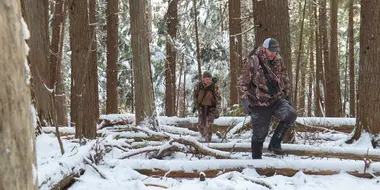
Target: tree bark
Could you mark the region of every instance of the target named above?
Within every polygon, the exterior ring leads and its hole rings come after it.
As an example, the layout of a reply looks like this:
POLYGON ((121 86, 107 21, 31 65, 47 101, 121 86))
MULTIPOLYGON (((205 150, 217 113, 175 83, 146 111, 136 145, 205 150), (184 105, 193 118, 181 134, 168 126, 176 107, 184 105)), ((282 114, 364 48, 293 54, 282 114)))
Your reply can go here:
POLYGON ((353 0, 349 0, 349 5, 348 12, 349 10, 348 30, 349 50, 349 70, 350 92, 349 90, 350 98, 349 104, 350 108, 350 117, 355 117, 356 115, 356 104, 355 77, 355 57, 354 50, 355 52, 354 46, 355 42, 354 35, 354 26, 353 28, 354 20, 353 22, 354 13, 353 0))
POLYGON ((169 0, 169 5, 167 13, 167 22, 168 36, 166 42, 166 51, 167 57, 165 63, 165 85, 166 89, 165 94, 165 112, 167 116, 172 116, 176 115, 175 103, 176 97, 176 58, 177 58, 176 54, 176 50, 174 44, 177 36, 178 16, 177 17, 178 11, 178 0, 169 0))
MULTIPOLYGON (((293 103, 295 108, 297 109, 298 105, 298 103, 300 100, 298 96, 298 90, 299 78, 301 63, 301 56, 303 49, 303 37, 304 23, 306 11, 306 0, 304 0, 304 4, 302 13, 302 17, 298 18, 300 19, 299 25, 300 24, 299 42, 298 47, 297 57, 296 68, 295 86, 294 91, 294 96, 293 103)), ((300 9, 299 9, 301 12, 301 1, 299 1, 299 5, 300 9)), ((301 91, 302 93, 302 88, 301 91)))
POLYGON ((0 82, 1 86, 0 91, 0 182, 0 189, 25 190, 36 190, 38 185, 35 150, 35 140, 34 127, 32 116, 34 111, 31 107, 30 87, 26 83, 27 74, 25 69, 26 63, 25 32, 22 28, 22 17, 20 7, 20 1, 8 0, 4 0, 0 2, 0 58, 0 82))
MULTIPOLYGON (((314 79, 315 81, 315 76, 314 65, 315 67, 314 58, 314 40, 315 40, 314 36, 314 32, 313 28, 316 27, 311 21, 310 24, 311 32, 310 37, 310 42, 309 46, 310 50, 310 54, 308 78, 308 92, 307 116, 310 117, 312 116, 312 111, 313 103, 316 101, 313 101, 313 84, 315 84, 314 79)), ((314 13, 314 9, 312 5, 311 8, 311 13, 314 13)), ((309 17, 312 21, 313 18, 313 15, 309 17)), ((314 94, 314 99, 316 95, 317 94, 314 94)), ((314 88, 317 88, 317 86, 314 86, 314 88)))
POLYGON ((262 45, 265 39, 270 37, 278 40, 280 45, 281 51, 281 56, 283 57, 289 76, 291 82, 292 80, 292 70, 291 47, 290 32, 289 17, 289 13, 288 0, 280 0, 282 1, 274 0, 253 0, 253 13, 255 28, 256 35, 255 36, 255 47, 262 45))
MULTIPOLYGON (((330 50, 328 53, 328 49, 324 49, 326 54, 330 53, 330 58, 329 62, 325 61, 326 75, 326 97, 325 95, 326 103, 326 116, 337 117, 341 116, 342 110, 341 102, 340 77, 339 71, 338 48, 338 36, 337 32, 338 22, 337 18, 338 8, 338 0, 330 0, 331 10, 331 33, 330 50)), ((326 37, 327 39, 327 34, 326 37)))
POLYGON ((97 73, 92 73, 97 65, 97 63, 92 63, 92 46, 95 34, 90 26, 90 21, 91 20, 88 10, 90 8, 90 12, 95 10, 92 4, 89 8, 89 3, 86 1, 81 1, 69 0, 70 20, 70 45, 72 50, 71 59, 72 78, 71 89, 71 117, 72 121, 75 125, 76 132, 75 137, 79 138, 83 137, 91 139, 96 137, 96 121, 95 117, 98 112, 98 105, 95 105, 94 98, 97 94, 93 94, 94 86, 97 81, 93 81, 94 74, 97 76, 97 73))
POLYGON ((380 1, 365 0, 361 0, 361 17, 360 40, 360 51, 359 88, 358 96, 357 129, 356 139, 360 138, 360 133, 363 129, 371 134, 373 147, 380 147, 380 141, 378 137, 380 134, 380 117, 377 116, 380 111, 380 105, 378 101, 380 98, 380 82, 379 84, 380 76, 380 65, 377 63, 380 58, 380 37, 377 35, 372 35, 380 33, 380 1))
POLYGON ((181 86, 182 80, 181 82, 182 76, 182 75, 184 68, 184 62, 183 57, 185 56, 182 56, 182 60, 180 64, 179 76, 178 80, 178 84, 176 96, 176 114, 181 117, 183 117, 184 116, 180 113, 182 109, 182 107, 185 105, 180 105, 180 100, 183 98, 185 98, 182 93, 182 95, 181 96, 182 91, 181 90, 183 87, 183 83, 181 88, 181 86))
POLYGON ((99 107, 99 103, 98 74, 98 65, 97 38, 97 34, 96 30, 97 26, 96 13, 96 0, 89 0, 89 10, 90 28, 91 46, 91 50, 89 68, 90 66, 89 73, 90 71, 88 82, 90 86, 91 90, 89 100, 90 101, 87 108, 92 118, 90 122, 97 121, 100 115, 99 107))
POLYGON ((147 76, 146 74, 151 75, 150 59, 149 44, 147 37, 148 34, 147 29, 147 20, 145 12, 146 6, 145 1, 141 1, 129 0, 130 7, 131 29, 131 39, 133 59, 133 67, 135 83, 135 94, 136 124, 140 123, 146 119, 151 119, 155 120, 154 116, 155 112, 155 105, 153 97, 153 86, 151 76, 147 76))
POLYGON ((316 112, 315 116, 320 117, 324 115, 324 87, 325 85, 324 81, 323 62, 323 57, 322 46, 323 48, 322 37, 323 31, 321 26, 323 22, 322 21, 321 6, 320 1, 315 7, 315 20, 316 26, 317 26, 315 30, 316 50, 316 87, 315 91, 316 97, 315 102, 316 108, 316 112), (319 16, 317 16, 317 7, 319 7, 318 12, 319 10, 319 16))
POLYGON ((198 33, 198 15, 197 4, 197 0, 193 0, 194 19, 194 24, 196 40, 196 50, 198 66, 198 77, 200 81, 202 77, 201 63, 200 52, 199 38, 198 33))
POLYGON ((182 60, 184 67, 184 72, 183 87, 183 103, 182 116, 185 116, 186 114, 186 109, 187 107, 186 102, 187 104, 186 97, 186 74, 187 70, 186 67, 186 63, 184 61, 184 55, 182 56, 182 60))
POLYGON ((65 92, 63 80, 62 59, 63 42, 64 38, 66 14, 66 5, 64 0, 56 0, 54 8, 54 14, 52 23, 53 27, 52 32, 50 48, 50 54, 51 74, 50 72, 52 83, 52 87, 54 87, 54 103, 56 118, 56 125, 61 126, 67 126, 67 114, 65 92))
POLYGON ((229 65, 230 73, 230 92, 229 107, 235 104, 239 104, 239 97, 238 92, 236 88, 237 84, 237 79, 239 75, 239 66, 241 61, 242 51, 242 31, 241 18, 240 20, 241 14, 241 9, 240 11, 241 5, 240 0, 228 0, 229 20, 229 39, 230 67, 229 65))
POLYGON ((52 93, 53 86, 50 73, 52 68, 49 59, 49 37, 48 28, 49 24, 48 21, 49 15, 48 0, 42 0, 37 2, 33 0, 22 0, 23 13, 26 23, 28 24, 31 37, 28 41, 28 45, 30 49, 28 60, 32 75, 32 90, 33 98, 39 120, 39 125, 44 126, 48 126, 53 124, 54 111, 52 103, 52 93))
POLYGON ((118 6, 118 0, 108 0, 107 3, 107 92, 106 113, 109 114, 114 113, 118 113, 118 103, 117 82, 117 70, 118 48, 118 11, 119 13, 118 6))

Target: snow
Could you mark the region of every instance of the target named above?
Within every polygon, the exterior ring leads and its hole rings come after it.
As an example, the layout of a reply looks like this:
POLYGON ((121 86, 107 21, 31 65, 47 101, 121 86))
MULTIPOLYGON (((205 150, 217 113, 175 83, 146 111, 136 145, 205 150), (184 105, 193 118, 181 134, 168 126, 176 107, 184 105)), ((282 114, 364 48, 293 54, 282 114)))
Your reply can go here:
POLYGON ((36 166, 33 164, 32 165, 32 178, 33 184, 36 184, 38 182, 37 179, 38 174, 36 166))
POLYGON ((88 155, 89 151, 94 143, 95 142, 89 142, 84 146, 80 146, 77 144, 71 143, 63 139, 64 148, 66 151, 64 155, 61 155, 59 145, 55 136, 51 134, 42 134, 37 137, 36 145, 37 143, 37 156, 38 178, 39 189, 50 189, 53 184, 55 184, 66 175, 71 173, 72 170, 76 171, 84 167, 83 158, 88 155))
POLYGON ((37 121, 36 110, 33 104, 31 104, 30 110, 31 112, 31 116, 33 129, 34 131, 37 127, 37 121))
MULTIPOLYGON (((28 29, 28 27, 26 23, 23 18, 21 18, 22 32, 23 39, 26 40, 30 38, 30 33, 28 29)), ((31 75, 30 73, 30 69, 28 63, 27 58, 25 58, 24 62, 26 78, 26 84, 30 84, 31 75)), ((29 48, 26 42, 24 42, 25 46, 25 48, 26 56, 27 56, 29 52, 29 48)))
MULTIPOLYGON (((52 185, 58 182, 66 173, 83 168, 86 172, 68 189, 72 190, 93 189, 110 189, 153 190, 157 189, 184 190, 202 189, 209 190, 226 190, 269 189, 257 183, 266 183, 273 189, 289 190, 298 189, 306 190, 327 189, 333 190, 338 189, 352 190, 360 188, 371 190, 380 189, 380 178, 366 179, 351 176, 345 172, 366 172, 376 173, 380 172, 380 162, 372 162, 366 170, 364 160, 351 160, 332 158, 305 157, 292 155, 281 157, 269 157, 265 152, 262 160, 250 160, 250 153, 233 153, 215 150, 214 148, 234 147, 239 148, 250 148, 249 138, 246 142, 238 139, 231 139, 232 142, 224 143, 201 143, 196 140, 201 140, 199 133, 188 129, 176 127, 172 124, 184 122, 197 122, 195 117, 182 118, 159 116, 159 132, 150 131, 147 127, 138 126, 139 132, 128 131, 118 132, 116 130, 130 127, 131 125, 109 127, 98 131, 105 135, 104 144, 114 148, 104 156, 104 160, 96 168, 108 179, 102 179, 97 171, 92 167, 83 163, 95 151, 90 151, 96 141, 88 141, 86 145, 81 146, 68 140, 63 139, 63 143, 66 153, 61 156, 56 136, 53 134, 55 127, 44 127, 42 131, 51 133, 39 135, 36 142, 37 150, 37 170, 32 170, 38 173, 38 182, 40 189, 50 189, 52 185), (155 159, 149 159, 148 153, 133 155, 140 146, 139 150, 152 150, 161 151, 172 146, 176 146, 182 149, 188 149, 180 143, 168 141, 149 141, 135 142, 130 138, 139 137, 148 137, 147 130, 151 134, 162 136, 168 136, 172 139, 179 139, 183 138, 207 150, 220 155, 228 155, 235 159, 217 159, 211 156, 201 157, 194 156, 183 153, 173 153, 161 160, 155 159), (189 172, 201 172, 207 169, 227 169, 230 168, 241 168, 243 172, 229 172, 221 174, 214 178, 207 176, 205 182, 198 179, 145 176, 139 173, 134 169, 160 169, 171 172, 179 170, 189 172), (260 175, 255 171, 257 167, 276 168, 292 168, 299 171, 292 177, 283 176, 278 174, 270 177, 260 175), (304 174, 306 173, 321 170, 334 171, 338 174, 322 176, 304 174), (132 156, 127 159, 119 159, 128 155, 132 156)), ((328 139, 314 145, 288 144, 283 144, 284 149, 315 151, 321 151, 331 153, 350 153, 362 155, 380 156, 380 150, 371 148, 371 136, 365 132, 359 140, 350 145, 343 143, 350 136, 342 133, 320 133, 319 136, 328 139)), ((300 122, 335 125, 349 125, 355 119, 349 118, 300 118, 300 122)), ((134 121, 134 114, 114 114, 112 115, 101 115, 102 119, 134 121)), ((222 117, 218 119, 219 124, 240 125, 246 117, 222 117)), ((66 133, 74 133, 74 128, 68 127, 60 127, 60 131, 66 133)), ((264 149, 269 145, 265 142, 264 149)), ((247 117, 246 122, 250 119, 247 117)))
MULTIPOLYGON (((356 118, 349 118, 327 117, 298 117, 296 121, 301 124, 307 125, 322 126, 330 127, 337 126, 354 126, 356 122, 356 118)), ((160 124, 172 125, 180 123, 197 123, 198 121, 197 117, 180 117, 172 116, 174 117, 162 116, 158 116, 158 120, 160 124)), ((244 117, 222 117, 215 119, 214 124, 224 126, 235 125, 244 121, 245 119, 245 123, 250 122, 250 116, 244 117)), ((131 121, 135 121, 135 114, 111 114, 109 115, 101 115, 100 118, 102 120, 109 120, 120 121, 124 120, 131 121)))

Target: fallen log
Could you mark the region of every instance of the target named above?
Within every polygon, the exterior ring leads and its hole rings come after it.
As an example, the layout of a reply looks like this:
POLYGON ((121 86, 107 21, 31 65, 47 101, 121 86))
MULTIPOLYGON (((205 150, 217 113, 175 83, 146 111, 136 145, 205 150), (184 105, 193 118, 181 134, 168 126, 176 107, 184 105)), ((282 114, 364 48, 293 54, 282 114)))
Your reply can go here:
POLYGON ((66 151, 64 155, 57 159, 52 162, 48 162, 38 166, 38 183, 39 189, 53 189, 51 188, 60 189, 64 189, 64 187, 67 187, 74 182, 76 177, 83 174, 85 171, 85 167, 84 158, 89 155, 92 148, 96 141, 90 141, 84 146, 80 146, 75 149, 70 150, 72 151, 66 151))
MULTIPOLYGON (((315 126, 307 125, 299 123, 295 123, 293 127, 297 132, 334 132, 351 133, 354 128, 355 127, 350 125, 338 126, 315 126)), ((249 120, 247 119, 243 127, 242 122, 235 126, 238 128, 233 128, 227 136, 230 137, 233 135, 241 133, 241 132, 251 130, 251 125, 249 120)), ((219 132, 225 133, 231 125, 218 125, 214 124, 212 128, 212 132, 214 133, 219 132)), ((189 123, 183 123, 176 125, 179 127, 188 129, 194 131, 198 131, 197 124, 189 123)))
POLYGON ((156 158, 160 159, 164 157, 167 153, 172 152, 180 152, 196 154, 200 154, 206 156, 212 156, 219 159, 227 159, 236 158, 231 153, 210 148, 205 144, 200 143, 194 139, 189 138, 175 137, 173 136, 171 140, 163 144, 156 146, 150 146, 142 148, 134 149, 128 151, 121 155, 120 159, 125 159, 140 154, 154 152, 153 158, 156 158))
POLYGON ((84 174, 85 170, 83 169, 78 173, 74 172, 66 176, 51 188, 51 190, 59 190, 66 189, 72 185, 75 181, 75 178, 77 178, 84 174))
POLYGON ((248 168, 256 170, 260 175, 270 176, 277 175, 292 176, 301 171, 306 174, 315 175, 333 175, 345 172, 356 177, 369 178, 380 175, 380 163, 373 163, 366 169, 365 164, 361 161, 351 161, 344 160, 340 161, 334 160, 290 160, 268 159, 264 159, 262 160, 197 160, 193 161, 175 160, 126 160, 122 163, 142 174, 150 176, 162 176, 176 178, 195 178, 199 177, 199 172, 204 172, 206 176, 211 178, 226 172, 235 171, 241 171, 248 168))
MULTIPOLYGON (((340 147, 317 147, 309 145, 286 144, 282 144, 283 153, 292 155, 301 156, 317 157, 326 158, 334 158, 354 160, 364 160, 365 158, 380 162, 380 150, 376 149, 372 149, 354 148, 348 147, 344 148, 340 147)), ((251 143, 207 143, 208 148, 209 148, 226 152, 251 152, 251 143)), ((136 142, 132 144, 132 148, 138 148, 155 145, 156 147, 164 142, 136 142)), ((264 143, 263 152, 267 152, 268 143, 264 143)))
MULTIPOLYGON (((288 154, 300 156, 320 157, 325 158, 335 158, 357 160, 362 160, 366 158, 370 159, 373 161, 380 161, 380 150, 376 149, 351 148, 349 147, 344 148, 340 147, 317 147, 308 145, 286 144, 282 144, 282 147, 284 154, 288 154)), ((210 143, 208 146, 211 148, 229 152, 251 152, 251 143, 210 143)), ((264 143, 263 151, 267 152, 268 143, 264 143)))

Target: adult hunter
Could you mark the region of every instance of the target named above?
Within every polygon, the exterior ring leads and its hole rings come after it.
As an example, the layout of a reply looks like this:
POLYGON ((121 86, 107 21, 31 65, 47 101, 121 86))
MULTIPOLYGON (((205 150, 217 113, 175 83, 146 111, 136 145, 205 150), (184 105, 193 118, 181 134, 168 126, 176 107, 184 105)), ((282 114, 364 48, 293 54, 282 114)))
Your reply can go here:
POLYGON ((196 82, 194 86, 194 90, 193 94, 195 103, 193 109, 193 113, 198 109, 198 129, 200 133, 206 142, 210 142, 212 135, 212 127, 214 120, 219 117, 220 110, 221 98, 218 87, 216 83, 216 78, 213 78, 211 73, 209 71, 205 71, 202 76, 202 80, 196 82))
POLYGON ((280 122, 276 128, 268 146, 268 150, 272 151, 276 154, 282 154, 281 144, 286 132, 295 121, 297 117, 295 109, 291 106, 290 97, 290 81, 282 58, 279 54, 280 50, 278 41, 273 38, 267 38, 261 46, 252 51, 243 61, 241 75, 238 80, 238 85, 245 114, 251 116, 252 132, 251 146, 253 159, 261 159, 263 144, 268 133, 272 116, 279 118, 280 122))

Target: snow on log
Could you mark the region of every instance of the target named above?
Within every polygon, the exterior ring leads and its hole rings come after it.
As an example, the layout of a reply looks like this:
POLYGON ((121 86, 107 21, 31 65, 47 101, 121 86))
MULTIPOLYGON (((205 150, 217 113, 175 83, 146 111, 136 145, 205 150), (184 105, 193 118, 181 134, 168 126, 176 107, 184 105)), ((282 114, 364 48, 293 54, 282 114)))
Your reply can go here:
POLYGON ((238 171, 240 172, 247 168, 255 169, 260 175, 270 176, 277 175, 294 176, 297 172, 301 171, 306 174, 315 175, 332 175, 344 172, 359 177, 370 178, 380 175, 380 163, 373 163, 367 167, 363 161, 343 160, 295 160, 269 159, 255 160, 196 160, 192 161, 178 160, 124 160, 123 164, 137 171, 142 174, 150 176, 161 176, 177 178, 195 178, 199 177, 199 172, 205 172, 206 176, 211 178, 226 172, 234 171, 238 171))
MULTIPOLYGON (((352 147, 322 147, 324 146, 319 147, 308 145, 286 144, 282 144, 282 149, 285 154, 290 154, 300 156, 310 156, 332 158, 350 159, 357 160, 362 160, 365 158, 371 159, 373 161, 380 161, 380 150, 378 149, 350 148, 352 147)), ((251 152, 251 143, 210 143, 208 146, 211 148, 231 152, 251 152)), ((265 153, 267 151, 268 143, 265 143, 263 149, 265 153)))
POLYGON ((39 189, 44 189, 61 188, 64 186, 69 185, 72 181, 76 177, 84 172, 85 164, 83 161, 86 156, 88 156, 90 151, 95 143, 95 141, 87 142, 86 146, 80 146, 70 152, 68 151, 57 160, 52 163, 48 162, 38 166, 38 178, 39 184, 38 182, 39 189))
MULTIPOLYGON (((293 155, 302 156, 318 157, 327 158, 338 158, 342 159, 363 160, 366 158, 375 161, 380 161, 380 149, 366 149, 362 148, 342 147, 319 147, 308 145, 286 144, 282 144, 282 148, 285 154, 289 154, 293 155)), ((251 152, 251 143, 210 143, 206 144, 198 143, 205 147, 206 146, 211 149, 230 153, 233 152, 251 152)), ((132 147, 139 148, 147 146, 158 146, 163 144, 163 142, 136 142, 132 143, 132 147)), ((265 143, 262 151, 267 152, 268 143, 265 143)))
MULTIPOLYGON (((336 126, 354 126, 356 122, 356 118, 351 118, 329 117, 298 117, 296 122, 304 125, 317 126, 324 126, 329 127, 336 126)), ((179 124, 188 123, 196 124, 198 121, 198 117, 178 117, 158 116, 159 123, 167 125, 175 125, 179 124)), ((104 120, 115 121, 126 121, 135 122, 135 114, 110 114, 108 115, 101 115, 99 119, 100 121, 104 120)), ((220 117, 214 121, 215 125, 225 126, 236 125, 244 121, 245 117, 220 117)), ((249 121, 249 117, 247 117, 247 121, 249 121)))
POLYGON ((226 159, 237 158, 229 152, 222 151, 215 149, 209 148, 207 144, 203 144, 199 142, 193 138, 185 137, 175 137, 173 136, 171 140, 161 145, 155 146, 150 146, 142 148, 135 149, 129 150, 121 155, 120 159, 124 159, 129 158, 136 155, 146 153, 152 152, 156 153, 152 156, 155 158, 159 158, 160 159, 165 156, 166 153, 171 152, 180 152, 196 154, 200 154, 210 156, 221 159, 226 159), (189 146, 191 148, 187 148, 185 145, 189 146))

